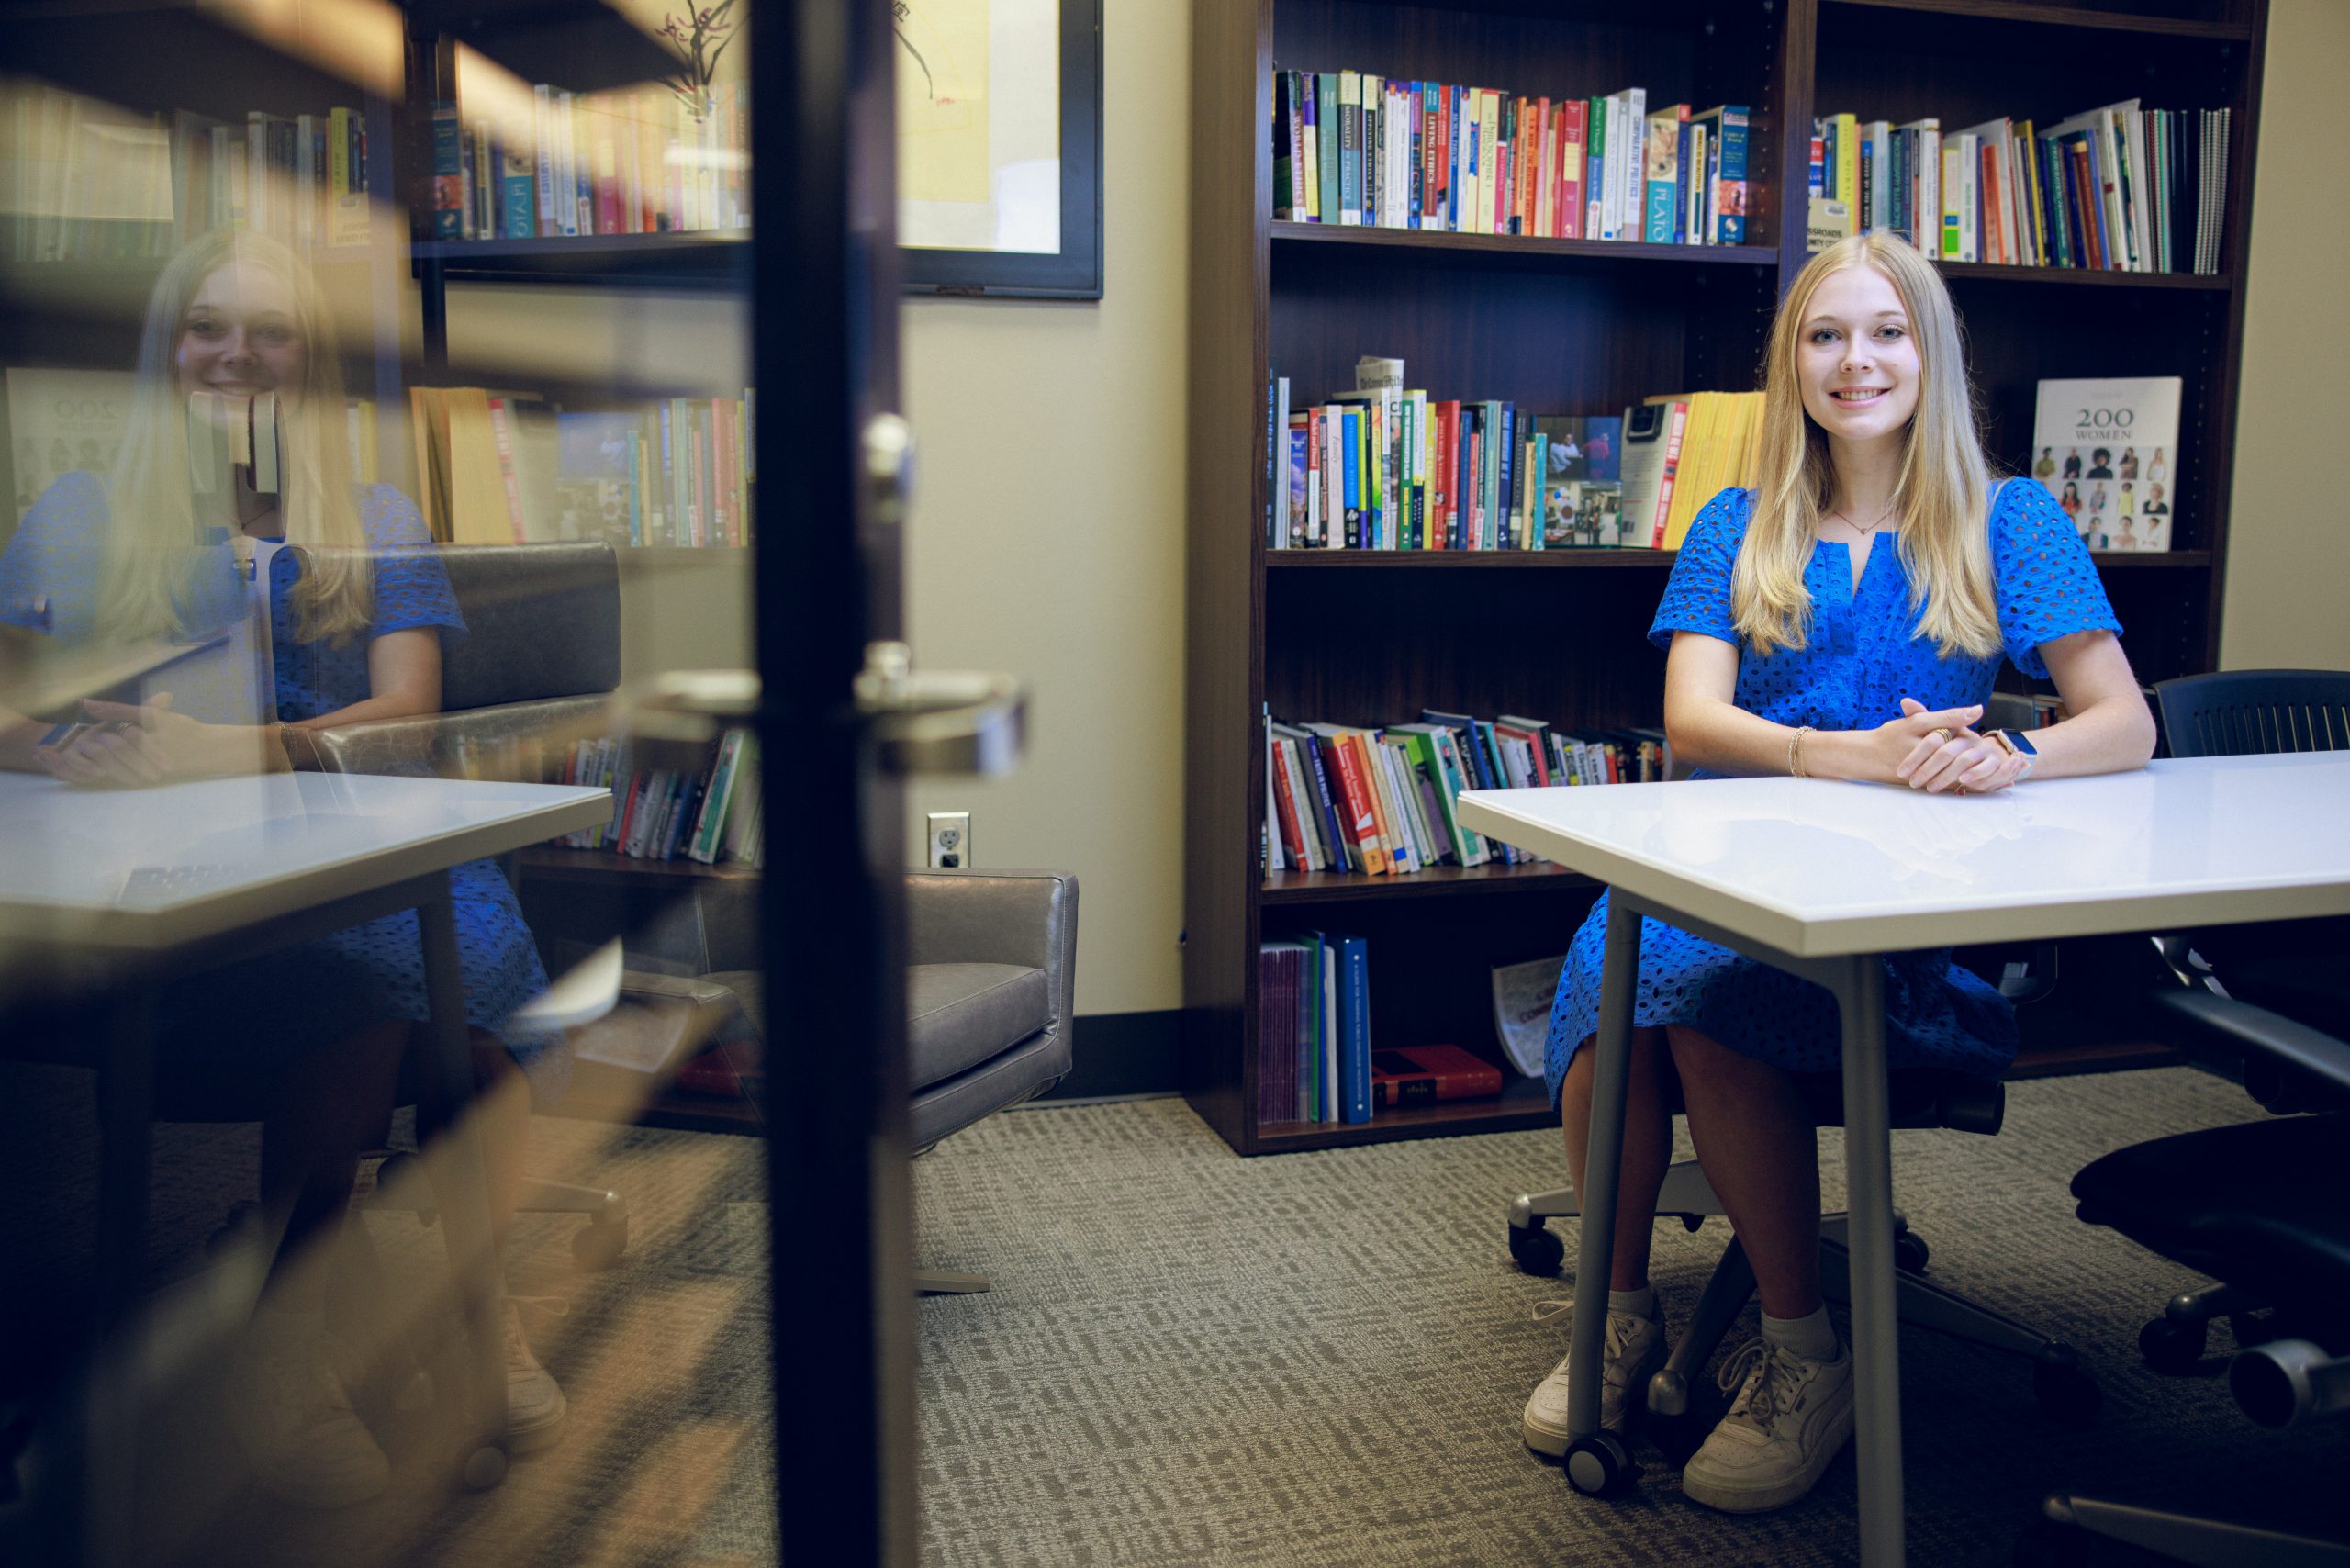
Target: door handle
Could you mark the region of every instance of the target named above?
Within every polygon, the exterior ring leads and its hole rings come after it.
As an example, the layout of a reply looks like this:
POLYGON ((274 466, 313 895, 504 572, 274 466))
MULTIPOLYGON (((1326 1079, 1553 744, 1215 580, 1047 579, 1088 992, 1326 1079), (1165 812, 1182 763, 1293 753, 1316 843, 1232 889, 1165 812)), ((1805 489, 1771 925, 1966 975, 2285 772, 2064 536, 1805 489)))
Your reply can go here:
MULTIPOLYGON (((873 734, 883 770, 897 777, 948 775, 996 777, 1012 771, 1024 745, 1025 695, 1015 677, 999 672, 916 671, 905 643, 882 640, 867 645, 865 666, 853 682, 856 708, 873 734)), ((623 698, 631 727, 640 735, 692 742, 706 740, 721 726, 753 722, 760 706, 760 677, 750 669, 669 671, 632 686, 623 698)))
POLYGON ((1015 677, 1000 672, 917 671, 912 667, 911 650, 901 642, 883 641, 867 645, 866 666, 854 682, 858 710, 873 726, 884 770, 900 777, 952 775, 996 777, 1012 771, 1024 743, 1025 695, 1015 677))

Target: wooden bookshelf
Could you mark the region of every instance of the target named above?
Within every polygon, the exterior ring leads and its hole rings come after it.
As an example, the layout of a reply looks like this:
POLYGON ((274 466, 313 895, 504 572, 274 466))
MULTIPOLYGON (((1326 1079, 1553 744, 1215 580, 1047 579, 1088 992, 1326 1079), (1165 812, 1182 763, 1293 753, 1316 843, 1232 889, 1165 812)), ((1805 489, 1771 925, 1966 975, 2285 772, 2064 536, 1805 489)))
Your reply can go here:
MULTIPOLYGON (((1341 1126, 1257 1121, 1256 954, 1260 942, 1320 928, 1371 939, 1373 1039, 1387 1046, 1451 1041, 1499 1060, 1489 991, 1493 966, 1562 953, 1597 889, 1553 866, 1436 869, 1396 879, 1262 870, 1262 713, 1375 726, 1439 711, 1529 713, 1572 731, 1656 723, 1663 660, 1644 640, 1670 553, 1597 549, 1505 553, 1267 550, 1265 386, 1289 376, 1296 407, 1350 384, 1359 354, 1398 356, 1432 396, 1505 398, 1533 413, 1609 413, 1660 391, 1757 386, 1774 304, 1807 258, 1800 218, 1810 121, 1817 112, 1963 125, 2001 115, 2049 120, 2132 95, 2153 107, 2232 107, 2228 217, 2219 275, 2124 274, 1972 264, 1942 267, 1963 315, 1989 453, 2005 472, 2025 471, 2038 381, 2050 376, 2178 375, 2184 386, 2171 553, 2096 557, 2144 681, 2214 667, 2222 595, 2266 0, 1778 0, 1774 6, 1607 0, 1561 14, 1532 0, 1259 0, 1254 6, 1197 6, 1193 19, 1183 1090, 1197 1111, 1244 1155, 1550 1124, 1539 1083, 1515 1080, 1505 1095, 1341 1126), (1651 102, 1751 106, 1749 244, 1664 247, 1272 221, 1271 125, 1274 68, 1367 72, 1559 95, 1647 87, 1651 102)), ((2098 1064, 2141 1059, 2100 1042, 2098 1064)))

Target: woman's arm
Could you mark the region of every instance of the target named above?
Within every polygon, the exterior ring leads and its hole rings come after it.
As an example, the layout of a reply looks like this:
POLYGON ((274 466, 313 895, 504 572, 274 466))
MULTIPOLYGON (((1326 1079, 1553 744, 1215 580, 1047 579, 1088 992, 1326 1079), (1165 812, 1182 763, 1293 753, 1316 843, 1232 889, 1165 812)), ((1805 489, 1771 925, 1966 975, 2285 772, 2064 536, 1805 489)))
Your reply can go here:
MULTIPOLYGON (((2042 644, 2039 649, 2070 717, 2030 733, 2038 756, 2028 771, 2032 779, 2128 771, 2141 767, 2152 757, 2156 737, 2155 724, 2117 636, 2108 630, 2087 630, 2042 644)), ((1956 782, 1975 792, 2005 787, 2025 772, 2020 760, 1969 732, 1958 732, 1937 754, 1918 766, 1908 780, 1913 786, 1939 790, 1956 782)))
POLYGON ((370 696, 341 709, 286 726, 307 730, 333 728, 365 722, 424 716, 440 711, 442 686, 442 665, 439 632, 431 627, 393 631, 372 639, 367 651, 370 696))
MULTIPOLYGON (((1769 721, 1735 706, 1740 652, 1735 644, 1700 633, 1675 633, 1668 656, 1665 700, 1666 730, 1676 759, 1729 776, 1787 775, 1798 729, 1769 721)), ((1938 726, 1957 734, 1981 717, 1980 706, 1934 711, 1918 710, 1869 731, 1811 731, 1801 737, 1800 760, 1807 776, 1894 783, 1904 762, 1930 747, 1925 739, 1938 726)))

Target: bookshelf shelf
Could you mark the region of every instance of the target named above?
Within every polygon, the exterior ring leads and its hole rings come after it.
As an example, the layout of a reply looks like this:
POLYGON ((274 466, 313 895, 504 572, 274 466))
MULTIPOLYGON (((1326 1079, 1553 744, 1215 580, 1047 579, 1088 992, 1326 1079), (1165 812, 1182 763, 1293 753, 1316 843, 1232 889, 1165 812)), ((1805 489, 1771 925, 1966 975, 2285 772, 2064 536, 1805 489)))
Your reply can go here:
POLYGON ((1592 547, 1581 549, 1485 551, 1326 549, 1278 549, 1266 551, 1266 566, 1273 569, 1358 570, 1440 569, 1445 570, 1606 570, 1669 568, 1676 553, 1660 550, 1592 547))
POLYGON ((411 248, 418 274, 437 264, 444 280, 454 282, 520 282, 577 286, 608 284, 666 285, 699 289, 735 289, 744 284, 751 252, 746 230, 713 230, 673 233, 463 241, 417 241, 411 248))
POLYGON ((705 879, 756 879, 761 872, 751 867, 734 862, 708 864, 689 859, 661 861, 631 857, 608 849, 586 849, 541 845, 515 851, 516 863, 533 876, 560 879, 603 881, 615 878, 658 881, 690 881, 705 879))
POLYGON ((1269 501, 1266 387, 1287 377, 1292 410, 1349 386, 1360 355, 1395 357, 1432 398, 1505 398, 1535 417, 1609 414, 1662 392, 1756 387, 1774 302, 1807 260, 1801 222, 1811 118, 1844 109, 1897 121, 2060 114, 2137 94, 2149 106, 2232 110, 2220 276, 1950 264, 1942 269, 1964 311, 1988 454, 2007 473, 2030 461, 2037 382, 2058 377, 2177 375, 2183 382, 2171 552, 2097 554, 2142 682, 2213 668, 2219 648, 2266 0, 1785 0, 1732 13, 1708 0, 1602 0, 1565 19, 1553 0, 1261 0, 1198 11, 1192 37, 1183 1090, 1202 1116, 1244 1155, 1555 1124, 1538 1082, 1518 1081, 1499 1100, 1435 1107, 1357 1126, 1257 1121, 1260 944, 1321 930, 1370 943, 1371 1037, 1387 1046, 1451 1042, 1496 1061, 1491 969, 1562 953, 1596 886, 1556 866, 1435 869, 1398 878, 1263 869, 1265 716, 1371 727, 1439 712, 1532 715, 1566 733, 1655 724, 1664 662, 1644 639, 1672 553, 1630 549, 1474 552, 1268 549, 1256 524, 1269 501), (1273 64, 1553 92, 1648 87, 1651 105, 1752 105, 1749 246, 1701 247, 1596 242, 1273 221, 1273 64))
POLYGON ((1962 285, 1981 283, 2136 289, 2163 289, 2221 294, 2233 290, 2234 280, 2231 274, 2206 275, 2171 272, 2140 273, 2060 267, 2041 267, 1969 263, 1942 262, 1936 264, 1947 282, 1962 285))
POLYGON ((1276 243, 1330 244, 1377 250, 1476 257, 1504 257, 1560 262, 1595 261, 1614 263, 1673 263, 1752 267, 1775 267, 1779 256, 1775 248, 1762 245, 1710 246, 1616 242, 1414 230, 1375 226, 1347 226, 1283 220, 1271 224, 1271 236, 1276 243))
POLYGON ((1258 1152, 1281 1152, 1361 1146, 1414 1138, 1556 1127, 1558 1117, 1550 1105, 1545 1085, 1539 1078, 1515 1078, 1506 1081, 1501 1096, 1377 1112, 1370 1122, 1358 1124, 1264 1123, 1258 1127, 1258 1152))
POLYGON ((1266 874, 1259 894, 1262 904, 1320 904, 1434 898, 1508 890, 1551 891, 1572 887, 1597 889, 1597 882, 1547 861, 1507 866, 1435 867, 1409 875, 1371 877, 1348 873, 1290 870, 1266 874))
POLYGON ((1910 12, 1976 21, 2012 22, 2048 27, 2193 39, 2247 41, 2255 36, 2255 24, 2243 19, 2184 17, 2147 15, 2068 5, 2042 4, 2037 0, 1818 0, 1823 12, 1837 9, 1910 12))

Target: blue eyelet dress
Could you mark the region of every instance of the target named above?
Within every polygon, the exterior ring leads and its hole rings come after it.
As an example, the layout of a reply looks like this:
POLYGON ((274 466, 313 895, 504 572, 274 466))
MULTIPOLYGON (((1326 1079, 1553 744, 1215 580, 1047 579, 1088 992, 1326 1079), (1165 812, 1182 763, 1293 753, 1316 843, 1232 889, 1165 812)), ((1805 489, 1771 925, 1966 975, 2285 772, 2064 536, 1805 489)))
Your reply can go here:
MULTIPOLYGON (((1934 710, 1983 702, 1991 691, 2000 657, 1941 656, 1933 642, 1918 637, 1908 577, 1892 538, 1874 546, 1856 588, 1846 544, 1818 542, 1804 574, 1814 609, 1808 646, 1763 656, 1740 644, 1736 706, 1777 723, 1827 730, 1870 730, 1898 715, 1905 695, 1934 710)), ((1837 1071, 1841 1061, 1838 1010, 1825 989, 1651 917, 1643 920, 1634 1025, 1690 1025, 1740 1054, 1796 1072, 1837 1071)), ((2020 478, 1998 488, 1988 521, 2004 656, 2031 678, 2048 678, 2040 645, 2087 629, 2121 630, 2078 534, 2041 485, 2020 478)), ((1953 962, 1947 947, 1886 958, 1888 1063, 1895 1068, 1930 1066, 1996 1077, 2013 1060, 2017 1047, 2012 1008, 1991 986, 1953 962)), ((1730 612, 1730 574, 1751 513, 1751 494, 1733 487, 1714 498, 1693 521, 1648 636, 1661 649, 1684 630, 1739 644, 1730 612)), ((1546 1043, 1546 1081, 1554 1107, 1572 1056, 1595 1031, 1608 900, 1604 892, 1573 939, 1561 979, 1546 1043)))
MULTIPOLYGON (((271 556, 271 627, 278 720, 290 723, 330 713, 369 696, 368 643, 401 629, 436 629, 444 640, 464 634, 464 622, 425 524, 413 503, 393 487, 375 485, 359 490, 360 516, 371 555, 373 613, 366 633, 338 644, 297 642, 291 593, 299 575, 297 558, 285 551, 271 556)), ((547 978, 514 894, 494 861, 461 864, 452 871, 453 903, 469 1024, 499 1036, 530 1078, 533 1100, 544 1105, 559 1096, 570 1069, 559 1033, 510 1028, 513 1012, 545 990, 547 978)), ((70 640, 91 635, 110 510, 104 486, 95 475, 65 474, 44 493, 0 554, 0 623, 33 627, 70 640)), ((322 971, 365 980, 340 999, 318 996, 288 1009, 307 1020, 301 1028, 240 1029, 241 1057, 280 1057, 332 1042, 317 1037, 323 1029, 344 1034, 371 1018, 428 1019, 419 916, 410 910, 320 938, 255 969, 294 988, 306 952, 322 971)), ((192 626, 211 624, 241 608, 222 536, 219 570, 189 573, 203 587, 183 597, 182 615, 192 626)))

